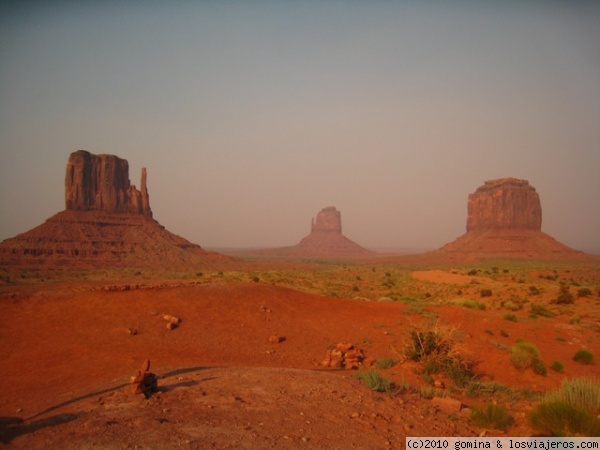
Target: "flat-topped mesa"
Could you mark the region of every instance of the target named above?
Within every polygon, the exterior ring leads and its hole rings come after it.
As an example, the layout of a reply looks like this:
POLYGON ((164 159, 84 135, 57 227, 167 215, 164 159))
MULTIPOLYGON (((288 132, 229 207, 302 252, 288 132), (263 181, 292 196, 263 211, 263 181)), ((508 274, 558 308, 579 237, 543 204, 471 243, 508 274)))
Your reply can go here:
POLYGON ((534 187, 530 185, 528 181, 512 178, 504 178, 487 181, 468 197, 468 208, 467 231, 491 229, 523 229, 540 231, 542 218, 541 206, 539 196, 534 187))
POLYGON ((142 169, 141 182, 141 191, 130 183, 128 161, 117 156, 104 154, 98 155, 92 154, 84 150, 78 150, 70 155, 66 168, 65 187, 65 201, 67 210, 77 210, 84 211, 93 210, 111 213, 121 213, 140 214, 148 217, 152 217, 146 181, 147 173, 145 168, 142 169))
POLYGON ((316 219, 312 218, 311 229, 311 233, 318 232, 332 232, 342 234, 341 219, 341 213, 334 206, 330 206, 324 208, 317 214, 316 219))

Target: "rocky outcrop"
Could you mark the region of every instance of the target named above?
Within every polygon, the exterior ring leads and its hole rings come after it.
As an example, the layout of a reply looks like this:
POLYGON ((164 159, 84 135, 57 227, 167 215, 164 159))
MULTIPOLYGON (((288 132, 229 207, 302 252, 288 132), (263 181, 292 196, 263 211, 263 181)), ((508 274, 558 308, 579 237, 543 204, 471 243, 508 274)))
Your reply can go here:
POLYGON ((37 227, 0 243, 0 267, 71 268, 101 268, 138 267, 164 269, 195 267, 220 267, 233 259, 214 252, 207 252, 198 245, 170 232, 152 218, 146 181, 146 170, 142 168, 141 190, 130 184, 128 176, 128 161, 112 155, 94 155, 86 151, 80 150, 71 154, 67 163, 65 189, 66 210, 56 214, 37 227))
POLYGON ((534 187, 530 186, 529 181, 511 178, 500 179, 487 181, 468 197, 467 231, 486 229, 523 229, 540 231, 542 218, 541 206, 539 196, 534 187))
POLYGON ((584 254, 570 248, 541 231, 542 210, 539 195, 526 179, 503 178, 487 181, 468 197, 467 232, 455 240, 443 246, 439 251, 452 258, 465 259, 473 259, 503 257, 513 258, 565 259, 578 258, 584 254))
POLYGON ((78 150, 70 155, 66 168, 65 187, 65 202, 67 210, 77 210, 84 211, 93 210, 111 213, 123 213, 140 214, 152 218, 146 182, 147 173, 145 168, 142 169, 141 184, 141 191, 130 183, 128 161, 115 156, 105 154, 95 155, 83 150, 78 150))

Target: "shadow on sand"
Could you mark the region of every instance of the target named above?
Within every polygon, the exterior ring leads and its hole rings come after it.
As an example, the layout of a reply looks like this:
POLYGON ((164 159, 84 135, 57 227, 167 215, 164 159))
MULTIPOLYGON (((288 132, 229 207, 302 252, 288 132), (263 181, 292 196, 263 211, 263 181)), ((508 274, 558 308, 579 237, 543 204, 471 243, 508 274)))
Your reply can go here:
POLYGON ((34 432, 43 428, 60 425, 77 419, 77 415, 73 414, 57 414, 57 415, 29 423, 24 423, 22 418, 14 417, 0 417, 0 442, 7 444, 13 439, 19 436, 34 432))
MULTIPOLYGON (((59 409, 93 397, 99 396, 119 390, 129 386, 128 382, 102 390, 93 392, 70 399, 46 409, 25 419, 18 417, 0 417, 0 442, 7 444, 13 439, 19 436, 37 431, 38 430, 47 427, 60 425, 74 420, 78 417, 76 414, 68 413, 57 414, 50 417, 31 422, 35 418, 42 416, 59 409)), ((159 392, 167 392, 178 388, 195 386, 203 381, 207 381, 214 378, 208 378, 199 381, 191 380, 184 380, 180 382, 166 386, 159 386, 159 392)), ((159 380, 173 377, 185 374, 209 369, 209 367, 198 367, 181 368, 159 375, 159 380)))

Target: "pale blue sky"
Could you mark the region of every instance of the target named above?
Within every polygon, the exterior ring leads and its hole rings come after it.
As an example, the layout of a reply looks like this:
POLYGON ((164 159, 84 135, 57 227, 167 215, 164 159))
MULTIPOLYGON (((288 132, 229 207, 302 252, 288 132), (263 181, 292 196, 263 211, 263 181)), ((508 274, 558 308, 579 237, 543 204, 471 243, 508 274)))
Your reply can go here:
POLYGON ((137 1, 0 2, 0 240, 32 228, 64 208, 64 172, 69 153, 78 149, 114 154, 129 160, 131 181, 139 187, 140 167, 147 167, 150 199, 155 218, 172 231, 206 247, 250 247, 294 245, 309 232, 311 219, 323 206, 334 205, 341 211, 344 234, 364 246, 437 248, 465 232, 467 196, 488 179, 512 176, 528 179, 541 195, 544 232, 578 249, 600 249, 600 2, 542 1, 397 1, 137 1))

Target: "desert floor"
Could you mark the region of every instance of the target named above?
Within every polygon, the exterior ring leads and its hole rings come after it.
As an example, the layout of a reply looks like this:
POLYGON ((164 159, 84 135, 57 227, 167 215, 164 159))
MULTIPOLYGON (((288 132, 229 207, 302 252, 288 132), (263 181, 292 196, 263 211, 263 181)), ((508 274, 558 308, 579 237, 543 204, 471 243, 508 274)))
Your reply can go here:
POLYGON ((382 260, 358 263, 244 261, 237 270, 174 272, 141 270, 60 272, 21 271, 3 272, 0 288, 0 442, 7 448, 270 448, 369 449, 404 448, 405 436, 524 436, 539 433, 529 425, 528 416, 545 391, 557 389, 564 378, 600 377, 600 262, 499 261, 414 265, 382 260), (443 337, 452 357, 469 367, 469 379, 456 380, 445 371, 428 369, 422 360, 411 360, 412 337, 431 333, 443 337), (357 370, 324 367, 328 352, 341 343, 349 343, 363 351, 365 359, 357 370), (544 375, 513 365, 510 350, 520 339, 535 345, 548 372, 544 375), (130 379, 148 357, 158 378, 159 390, 148 398, 131 393, 130 379), (497 430, 473 421, 472 412, 490 403, 502 405, 514 422, 497 430), (378 391, 371 389, 359 376, 374 373, 391 383, 378 391), (573 361, 573 355, 583 348, 596 356, 594 365, 573 361), (556 304, 562 284, 572 296, 572 303, 556 304), (178 328, 169 330, 164 315, 181 318, 178 328), (272 336, 280 337, 281 342, 269 342, 272 336), (563 371, 552 369, 560 361, 563 371))

